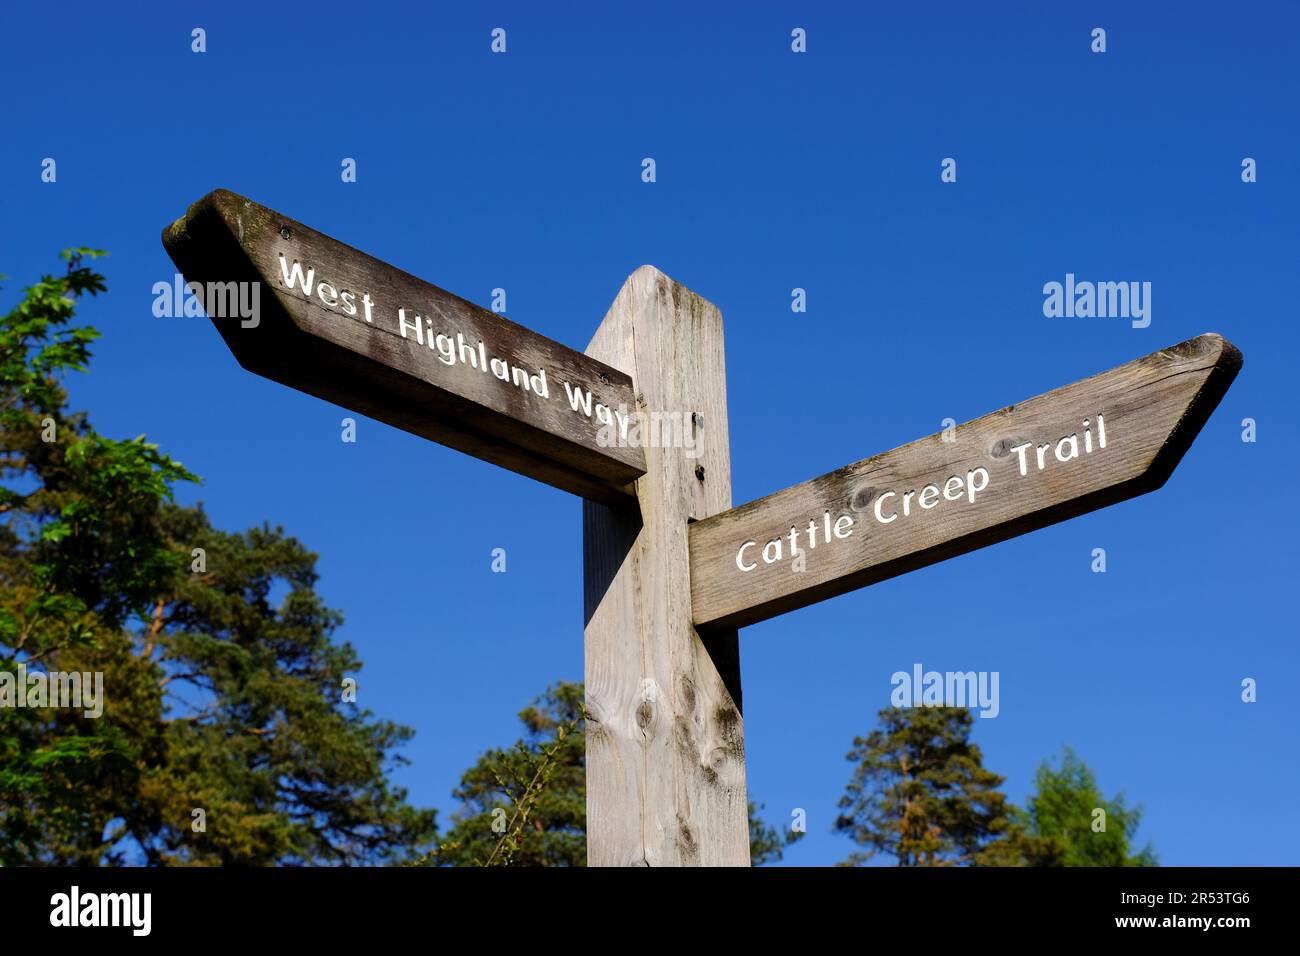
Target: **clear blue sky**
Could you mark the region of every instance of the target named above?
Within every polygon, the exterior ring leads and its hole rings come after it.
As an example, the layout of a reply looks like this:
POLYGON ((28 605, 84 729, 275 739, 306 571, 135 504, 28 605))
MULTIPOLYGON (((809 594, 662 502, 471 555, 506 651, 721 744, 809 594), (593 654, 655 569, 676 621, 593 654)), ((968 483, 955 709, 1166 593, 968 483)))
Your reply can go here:
POLYGON ((151 286, 175 273, 158 233, 192 201, 217 186, 233 189, 481 304, 504 286, 512 319, 581 350, 628 273, 650 262, 719 305, 726 320, 734 500, 738 504, 922 436, 1212 329, 1243 351, 1245 369, 1170 482, 1160 492, 741 631, 750 791, 778 821, 804 807, 811 831, 786 862, 830 865, 853 848, 831 832, 853 735, 870 730, 900 668, 1000 671, 1001 715, 977 722, 975 738, 1015 801, 1023 801, 1038 763, 1068 743, 1097 771, 1104 789, 1145 805, 1143 830, 1166 864, 1297 864, 1298 719, 1296 318, 1299 15, 1293 3, 909 5, 815 4, 367 4, 280 4, 4 4, 0 77, 1 308, 74 243, 108 248, 109 296, 85 305, 82 318, 104 330, 90 374, 71 381, 72 399, 110 436, 146 434, 204 478, 200 498, 217 524, 233 531, 270 518, 320 552, 321 589, 364 659, 360 702, 418 730, 400 778, 417 802, 451 810, 450 789, 479 752, 517 736, 515 713, 551 680, 582 678, 580 502, 563 493, 363 418, 356 445, 339 441, 340 409, 241 371, 206 319, 154 319, 151 286), (1041 287, 1065 274, 1152 282, 1152 323, 1043 317, 1041 287), (489 54, 489 30, 508 30, 508 54, 489 54), (789 52, 794 26, 808 29, 808 54, 789 52), (1258 704, 1240 702, 1242 678, 1258 680, 1258 704), (509 573, 490 573, 494 547, 507 548, 509 573), (358 183, 340 182, 341 158, 357 159, 358 183), (940 183, 942 158, 958 159, 958 182, 940 183), (1241 183, 1242 157, 1258 160, 1258 183, 1241 183), (1107 53, 1090 53, 1091 28, 1107 29, 1107 53), (193 27, 206 28, 208 53, 189 52, 193 27), (794 286, 807 288, 808 313, 790 312, 794 286), (42 158, 57 159, 57 184, 40 182, 42 158), (1258 443, 1240 441, 1242 418, 1258 420, 1258 443), (1090 573, 1094 547, 1107 549, 1108 573, 1090 573), (639 180, 645 156, 657 159, 657 183, 639 180))

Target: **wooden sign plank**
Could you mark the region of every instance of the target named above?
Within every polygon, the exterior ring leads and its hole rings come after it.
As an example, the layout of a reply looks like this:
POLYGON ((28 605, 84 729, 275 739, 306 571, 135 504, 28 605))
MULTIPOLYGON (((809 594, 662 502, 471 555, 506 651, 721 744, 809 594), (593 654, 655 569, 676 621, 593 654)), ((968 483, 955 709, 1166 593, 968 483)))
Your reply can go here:
POLYGON ((947 442, 939 433, 690 525, 692 612, 697 627, 735 627, 749 624, 1160 488, 1228 389, 1242 362, 1238 350, 1218 335, 1206 334, 957 427, 947 442))
POLYGON ((634 493, 629 484, 645 472, 644 450, 619 440, 622 425, 637 411, 631 377, 225 189, 205 195, 163 233, 164 247, 190 284, 208 292, 207 311, 239 363, 253 372, 594 501, 619 501, 634 493), (257 283, 257 315, 251 319, 219 316, 223 283, 257 283))

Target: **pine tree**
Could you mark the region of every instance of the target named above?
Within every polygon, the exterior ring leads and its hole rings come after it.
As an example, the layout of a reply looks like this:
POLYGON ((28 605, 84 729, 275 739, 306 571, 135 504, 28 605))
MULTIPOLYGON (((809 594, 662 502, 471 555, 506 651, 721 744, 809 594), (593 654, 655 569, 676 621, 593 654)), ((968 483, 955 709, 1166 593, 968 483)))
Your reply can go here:
POLYGON ((835 829, 863 847, 844 862, 856 866, 884 853, 905 867, 973 864, 993 847, 1016 832, 1016 813, 1000 789, 1005 779, 983 767, 981 750, 969 740, 973 721, 969 709, 947 707, 887 708, 879 713, 880 728, 855 739, 847 758, 857 764, 842 800, 835 829))
POLYGON ((332 638, 342 619, 315 594, 315 556, 277 527, 230 535, 212 528, 202 510, 172 504, 173 486, 197 478, 142 437, 124 442, 98 434, 84 413, 70 413, 59 376, 86 369, 96 330, 71 325, 80 295, 104 292, 104 279, 83 263, 97 251, 70 250, 65 275, 44 277, 0 323, 0 689, 12 687, 19 669, 101 672, 104 689, 103 713, 97 718, 77 709, 0 707, 0 865, 144 863, 159 865, 372 863, 406 859, 433 844, 434 811, 413 808, 385 776, 411 732, 342 700, 343 680, 357 675, 361 664, 351 647, 332 638))
POLYGON ((585 736, 582 729, 583 687, 578 683, 558 682, 518 714, 525 734, 510 747, 488 749, 463 775, 453 795, 461 804, 452 817, 454 825, 442 838, 435 862, 451 866, 495 865, 508 866, 586 866, 585 736))

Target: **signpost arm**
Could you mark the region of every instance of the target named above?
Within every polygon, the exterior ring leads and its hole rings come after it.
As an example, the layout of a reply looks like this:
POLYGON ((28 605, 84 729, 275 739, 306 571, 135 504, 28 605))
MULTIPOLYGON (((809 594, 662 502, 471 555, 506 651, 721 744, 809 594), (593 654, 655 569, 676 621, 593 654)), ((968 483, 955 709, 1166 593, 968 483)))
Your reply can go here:
POLYGON ((583 503, 588 863, 594 866, 749 865, 748 814, 736 630, 720 630, 701 638, 693 625, 687 523, 730 509, 730 471, 722 320, 716 307, 647 265, 629 277, 585 353, 632 376, 642 441, 646 443, 646 474, 636 481, 636 499, 625 506, 583 503))

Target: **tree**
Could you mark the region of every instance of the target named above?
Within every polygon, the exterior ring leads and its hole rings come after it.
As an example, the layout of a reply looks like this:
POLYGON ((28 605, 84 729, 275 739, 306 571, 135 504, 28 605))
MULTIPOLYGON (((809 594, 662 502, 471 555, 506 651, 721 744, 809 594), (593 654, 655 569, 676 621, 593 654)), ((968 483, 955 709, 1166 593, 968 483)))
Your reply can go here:
POLYGON ((518 714, 525 736, 509 747, 488 749, 463 775, 453 794, 461 806, 452 816, 454 827, 441 839, 437 862, 442 865, 584 866, 586 861, 585 735, 581 726, 584 694, 582 684, 559 681, 518 714))
POLYGON ((0 322, 0 694, 18 692, 18 670, 100 673, 105 691, 101 715, 60 707, 0 707, 0 864, 351 864, 405 859, 433 843, 435 813, 413 808, 385 776, 411 732, 344 701, 344 683, 361 669, 353 648, 332 638, 342 619, 316 595, 315 556, 277 527, 230 534, 212 528, 201 508, 173 504, 173 485, 198 479, 142 437, 124 442, 99 435, 83 413, 70 413, 59 375, 86 370, 96 330, 71 326, 79 296, 104 292, 104 278, 83 264, 96 250, 66 252, 67 274, 42 278, 0 322))
POLYGON ((1043 762, 1036 773, 1036 792, 1027 803, 1027 831, 1040 845, 1048 847, 1045 861, 1042 854, 1036 862, 1040 865, 1083 866, 1156 866, 1157 858, 1150 843, 1134 854, 1132 847, 1141 819, 1141 808, 1128 808, 1121 793, 1108 801, 1103 797, 1093 771, 1066 746, 1057 769, 1048 761, 1043 762))
POLYGON ((1049 866, 1155 866, 1157 860, 1150 845, 1134 855, 1130 848, 1141 818, 1140 809, 1127 807, 1122 796, 1104 800, 1091 770, 1067 747, 1058 770, 1045 761, 1036 774, 1037 790, 1024 811, 1010 803, 999 790, 1005 779, 983 768, 981 750, 969 741, 973 720, 969 709, 940 707, 889 708, 880 711, 881 728, 864 738, 856 738, 847 758, 858 763, 842 799, 836 829, 867 849, 851 854, 845 865, 858 865, 882 853, 894 856, 900 865, 1049 866))
MULTIPOLYGON (((525 735, 508 748, 495 748, 485 752, 463 776, 453 795, 461 805, 452 815, 453 827, 426 861, 443 865, 586 866, 585 732, 583 725, 583 684, 561 681, 553 685, 519 714, 525 735)), ((783 848, 803 834, 778 831, 761 820, 752 801, 749 805, 751 859, 754 865, 781 859, 783 848)))
POLYGON ((883 853, 893 856, 900 865, 955 865, 977 863, 981 855, 1016 832, 1016 812, 1000 791, 1004 778, 983 768, 981 750, 969 740, 973 717, 968 709, 948 707, 888 708, 879 712, 881 727, 864 738, 856 737, 846 758, 858 764, 839 804, 842 811, 834 827, 863 848, 847 858, 844 865, 859 865, 883 853))

